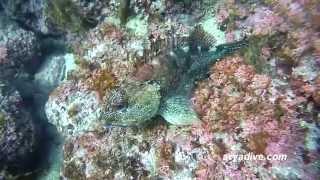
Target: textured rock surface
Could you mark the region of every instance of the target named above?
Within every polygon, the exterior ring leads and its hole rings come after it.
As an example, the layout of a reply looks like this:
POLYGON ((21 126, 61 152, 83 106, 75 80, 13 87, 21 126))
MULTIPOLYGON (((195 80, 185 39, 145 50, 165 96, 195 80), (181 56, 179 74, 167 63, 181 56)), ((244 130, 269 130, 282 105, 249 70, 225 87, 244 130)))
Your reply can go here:
POLYGON ((54 32, 54 28, 48 24, 48 17, 44 14, 44 10, 46 5, 46 1, 42 0, 2 0, 0 3, 6 14, 7 15, 11 18, 23 24, 28 27, 37 32, 40 32, 44 34, 49 34, 53 32, 54 32))
POLYGON ((57 55, 59 56, 54 55, 45 59, 44 62, 42 66, 37 73, 36 75, 35 73, 35 78, 34 82, 41 92, 48 94, 60 84, 64 78, 64 74, 65 60, 63 55, 57 55))
MULTIPOLYGON (((148 179, 158 178, 181 179, 192 179, 192 170, 195 170, 197 163, 196 156, 201 156, 199 151, 190 152, 186 151, 188 149, 182 149, 184 144, 183 141, 187 133, 182 130, 177 133, 177 129, 173 128, 170 129, 161 123, 157 123, 154 127, 151 126, 147 128, 141 129, 113 127, 100 131, 87 133, 73 138, 66 142, 64 147, 65 165, 63 169, 63 176, 72 180, 81 177, 84 179, 148 179)), ((188 129, 183 130, 188 131, 188 129)))
POLYGON ((72 70, 76 69, 76 67, 74 63, 74 59, 72 54, 53 54, 46 58, 45 59, 42 65, 39 70, 35 75, 34 78, 34 82, 37 87, 40 91, 46 95, 47 95, 53 90, 61 83, 65 80, 67 79, 68 75, 72 70))
POLYGON ((99 120, 102 106, 99 100, 99 97, 96 92, 83 88, 72 82, 66 82, 60 86, 51 93, 47 103, 46 102, 45 111, 48 118, 49 122, 55 125, 60 133, 65 137, 74 136, 85 132, 86 131, 91 131, 100 126, 101 125, 99 120))
POLYGON ((154 118, 151 125, 141 128, 108 126, 70 138, 64 145, 64 161, 63 176, 70 179, 84 178, 113 179, 151 179, 155 178, 174 179, 202 179, 227 177, 241 179, 245 177, 255 178, 262 177, 266 179, 273 178, 299 178, 306 177, 315 178, 318 172, 316 159, 320 157, 316 150, 318 146, 316 142, 319 131, 310 121, 307 112, 299 115, 307 119, 301 120, 297 118, 299 107, 303 107, 306 102, 302 97, 291 98, 288 94, 292 92, 288 89, 283 91, 283 87, 274 82, 267 76, 256 73, 253 66, 248 65, 243 62, 243 58, 238 56, 226 58, 215 65, 209 78, 198 85, 194 95, 193 102, 201 120, 197 125, 181 127, 167 126, 162 118, 154 118), (244 161, 228 160, 224 156, 237 154, 244 155, 251 153, 261 155, 285 154, 288 159, 283 161, 269 160, 244 161), (311 160, 306 162, 303 156, 295 155, 303 153, 311 160), (283 98, 284 91, 287 95, 283 98))
POLYGON ((99 0, 91 1, 78 0, 74 1, 66 0, 64 1, 58 0, 1 0, 0 4, 4 10, 7 16, 20 23, 27 27, 33 31, 45 35, 57 35, 61 34, 62 30, 68 30, 61 26, 60 22, 65 22, 69 20, 70 26, 68 24, 69 30, 72 30, 72 25, 76 26, 80 24, 85 25, 78 21, 84 20, 83 17, 85 17, 85 23, 91 27, 96 25, 98 21, 102 20, 103 9, 109 5, 109 2, 99 0))
POLYGON ((14 73, 21 71, 27 63, 32 63, 38 52, 39 48, 39 44, 36 37, 34 33, 21 28, 15 23, 10 20, 1 13, 0 17, 1 21, 0 26, 0 46, 6 50, 6 60, 0 62, 0 67, 1 73, 0 77, 9 77, 14 75, 14 73))
MULTIPOLYGON (((228 146, 232 144, 233 148, 223 151, 224 155, 229 154, 246 154, 250 152, 257 154, 271 155, 280 154, 285 154, 288 158, 284 161, 279 161, 271 160, 267 162, 261 161, 248 161, 238 170, 233 168, 242 166, 238 162, 232 165, 225 161, 224 168, 217 164, 218 171, 224 174, 220 177, 235 177, 248 176, 253 178, 257 176, 267 178, 272 177, 285 178, 283 177, 298 178, 307 177, 313 179, 315 173, 320 172, 316 167, 317 162, 314 158, 318 159, 319 153, 304 145, 314 142, 311 137, 316 131, 311 128, 313 120, 309 117, 308 112, 303 113, 299 113, 299 109, 304 109, 307 102, 305 98, 301 96, 292 97, 290 87, 284 89, 265 75, 257 74, 252 66, 244 64, 242 57, 230 57, 216 64, 213 68, 210 77, 205 82, 200 83, 195 93, 193 102, 204 124, 208 134, 203 137, 205 142, 210 140, 219 133, 224 132, 233 137, 228 139, 229 143, 224 145, 228 146), (303 156, 295 156, 305 151, 307 152, 306 156, 311 157, 310 162, 305 162, 303 156), (270 163, 268 166, 262 167, 265 163, 270 163)), ((212 165, 208 165, 209 162, 204 162, 209 167, 203 167, 201 174, 205 177, 218 177, 220 176, 209 172, 212 165)), ((214 159, 211 163, 218 164, 214 159)))
POLYGON ((37 131, 31 116, 24 105, 22 98, 20 96, 18 91, 0 81, 0 155, 0 169, 7 168, 17 168, 18 171, 23 171, 27 166, 31 159, 33 151, 34 152, 37 145, 37 131))

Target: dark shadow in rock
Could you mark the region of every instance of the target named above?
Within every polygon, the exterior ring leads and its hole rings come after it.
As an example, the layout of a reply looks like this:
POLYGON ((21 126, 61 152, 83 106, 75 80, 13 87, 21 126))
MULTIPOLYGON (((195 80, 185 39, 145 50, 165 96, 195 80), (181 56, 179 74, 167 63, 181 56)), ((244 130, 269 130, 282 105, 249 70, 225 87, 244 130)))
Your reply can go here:
MULTIPOLYGON (((23 90, 22 91, 23 86, 17 89, 25 93, 22 93, 24 102, 28 108, 29 112, 32 114, 34 122, 37 126, 37 137, 39 137, 39 142, 38 147, 29 162, 27 163, 30 169, 27 170, 33 173, 31 173, 21 177, 21 178, 26 179, 35 179, 40 176, 46 173, 51 168, 53 161, 57 160, 59 148, 62 149, 62 145, 63 141, 59 134, 54 126, 50 124, 44 115, 43 109, 45 102, 48 97, 42 94, 38 94, 30 93, 30 90, 27 89, 32 87, 31 85, 23 90), (38 96, 42 96, 41 99, 42 103, 37 102, 36 98, 41 98, 38 96)), ((25 81, 26 85, 31 82, 25 81)))

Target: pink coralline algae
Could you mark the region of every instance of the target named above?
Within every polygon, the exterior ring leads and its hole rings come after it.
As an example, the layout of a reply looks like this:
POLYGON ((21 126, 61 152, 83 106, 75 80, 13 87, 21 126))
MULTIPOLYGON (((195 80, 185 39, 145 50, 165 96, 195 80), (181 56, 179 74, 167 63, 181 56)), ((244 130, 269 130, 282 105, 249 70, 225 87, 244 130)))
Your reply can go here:
POLYGON ((283 18, 280 16, 279 16, 269 9, 267 8, 262 8, 260 9, 256 9, 255 14, 247 18, 246 23, 247 26, 252 27, 253 33, 255 35, 265 35, 270 34, 270 33, 275 31, 275 29, 282 27, 280 26, 283 22, 283 18))
POLYGON ((279 172, 279 168, 285 171, 288 167, 292 168, 292 174, 296 173, 295 177, 310 177, 311 175, 304 172, 305 170, 316 172, 315 164, 309 162, 315 162, 319 155, 314 150, 307 150, 304 146, 306 134, 305 129, 300 126, 300 120, 298 117, 298 107, 306 103, 306 99, 302 97, 297 97, 293 99, 289 98, 287 94, 282 94, 273 84, 271 78, 265 75, 257 74, 252 66, 246 65, 241 57, 237 56, 227 58, 219 62, 212 68, 212 72, 209 79, 199 83, 198 87, 194 93, 193 102, 195 108, 199 114, 204 125, 196 128, 191 132, 198 135, 198 142, 204 146, 208 146, 217 145, 217 143, 208 143, 216 140, 217 134, 222 133, 227 133, 229 138, 223 139, 221 144, 224 144, 223 151, 219 147, 221 155, 232 154, 245 154, 250 153, 266 155, 286 154, 288 160, 282 161, 274 161, 276 160, 251 162, 243 161, 234 167, 226 161, 218 163, 220 156, 216 156, 217 151, 203 161, 197 172, 199 179, 206 179, 203 177, 219 177, 219 173, 223 173, 220 177, 233 177, 237 179, 256 178, 263 176, 271 178, 278 177, 285 177, 279 172), (254 169, 253 166, 261 168, 261 170, 254 169), (216 172, 212 176, 212 171, 216 172), (305 159, 309 159, 308 163, 305 159))

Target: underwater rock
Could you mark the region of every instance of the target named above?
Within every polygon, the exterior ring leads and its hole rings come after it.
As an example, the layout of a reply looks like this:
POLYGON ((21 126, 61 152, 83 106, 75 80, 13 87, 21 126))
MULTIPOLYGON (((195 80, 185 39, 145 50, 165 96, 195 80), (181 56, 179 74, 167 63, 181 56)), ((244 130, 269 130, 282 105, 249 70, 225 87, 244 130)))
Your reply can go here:
POLYGON ((89 23, 86 17, 82 16, 80 7, 77 6, 74 1, 70 0, 52 0, 50 1, 46 1, 47 5, 43 11, 44 15, 45 13, 49 20, 49 21, 53 24, 55 28, 62 32, 73 33, 78 33, 86 31, 89 27, 88 25, 89 23))
POLYGON ((76 1, 64 0, 63 1, 59 0, 1 0, 0 4, 4 10, 5 14, 12 19, 18 22, 29 29, 37 33, 44 35, 60 35, 62 31, 69 30, 74 31, 82 29, 86 29, 88 27, 93 27, 100 21, 102 13, 101 14, 102 9, 109 4, 100 0, 90 1, 91 2, 80 0, 76 1))
POLYGON ((197 158, 202 156, 206 151, 196 150, 192 152, 188 152, 185 144, 188 134, 188 129, 181 129, 181 131, 174 128, 170 129, 159 120, 158 123, 144 128, 116 127, 109 127, 104 130, 98 130, 94 132, 88 132, 79 136, 74 137, 65 142, 64 149, 64 166, 62 172, 62 176, 71 180, 75 180, 82 176, 85 179, 97 178, 98 179, 160 179, 192 179, 193 174, 192 171, 196 169, 198 161, 197 158))
POLYGON ((320 71, 320 43, 319 39, 320 15, 318 0, 243 1, 187 0, 0 0, 0 80, 7 79, 15 89, 0 81, 0 179, 62 179, 78 180, 113 179, 174 179, 181 180, 230 179, 316 179, 320 173, 319 165, 320 71), (19 171, 30 165, 36 165, 26 176, 6 177, 6 171, 19 171), (286 155, 284 160, 254 158, 268 155, 286 155), (38 137, 41 137, 37 156, 34 162, 32 156, 38 137), (234 159, 243 155, 254 155, 253 159, 234 159), (42 133, 37 135, 38 124, 42 133), (33 173, 41 176, 33 178, 33 173))
POLYGON ((231 145, 235 148, 224 150, 223 154, 246 154, 250 152, 255 154, 276 155, 282 154, 286 156, 286 160, 252 161, 245 161, 250 164, 244 163, 245 169, 236 170, 232 168, 242 166, 236 160, 233 165, 225 161, 222 168, 216 159, 203 162, 205 165, 198 170, 200 175, 214 177, 218 175, 210 173, 210 167, 213 167, 212 163, 226 176, 234 177, 247 175, 253 177, 274 177, 282 178, 284 177, 297 178, 309 176, 312 180, 319 171, 316 164, 318 163, 315 159, 319 158, 319 154, 316 149, 317 145, 314 137, 320 132, 316 127, 305 122, 312 121, 309 116, 299 112, 305 105, 305 98, 297 95, 293 95, 289 85, 283 92, 270 77, 255 72, 253 66, 245 64, 242 57, 236 56, 234 57, 228 57, 219 62, 212 68, 210 76, 207 80, 199 83, 194 94, 193 103, 203 123, 203 128, 195 129, 195 133, 201 130, 206 132, 202 136, 202 141, 206 144, 219 133, 223 132, 235 137, 228 139, 222 138, 229 141, 226 145, 231 145), (256 167, 262 168, 256 172, 256 167), (268 167, 263 164, 269 163, 268 167), (308 160, 304 160, 306 155, 308 160))
POLYGON ((37 130, 31 115, 26 108, 22 99, 17 90, 3 82, 0 82, 0 155, 0 170, 4 168, 13 169, 19 172, 29 168, 30 166, 29 164, 32 159, 34 153, 37 146, 38 141, 37 134, 37 130))
POLYGON ((139 141, 143 140, 133 137, 128 139, 129 135, 133 136, 134 134, 131 129, 113 128, 111 132, 107 133, 91 132, 86 133, 80 136, 77 136, 67 141, 64 146, 64 165, 62 171, 62 176, 70 180, 83 179, 125 179, 147 177, 148 173, 141 161, 144 157, 136 151, 138 147, 135 145, 129 145, 130 139, 139 141))
MULTIPOLYGON (((274 177, 290 177, 294 178, 308 176, 313 177, 318 172, 316 159, 320 156, 316 153, 316 137, 319 132, 314 126, 307 127, 312 132, 305 133, 298 124, 299 120, 296 116, 295 106, 291 107, 291 99, 282 99, 280 103, 273 99, 282 95, 273 87, 268 76, 256 74, 253 67, 244 63, 242 57, 227 57, 214 66, 214 71, 208 79, 200 83, 196 91, 196 100, 202 122, 196 125, 179 127, 172 126, 168 128, 157 117, 154 124, 141 128, 137 128, 113 126, 106 126, 103 130, 97 129, 93 132, 89 132, 73 137, 66 142, 64 148, 64 159, 63 176, 69 179, 76 179, 80 177, 90 178, 95 177, 99 179, 122 179, 139 178, 154 179, 158 178, 169 179, 189 179, 235 177, 239 179, 245 176, 252 178, 265 177, 266 179, 274 177), (225 159, 224 155, 243 154, 264 152, 269 155, 284 154, 288 156, 287 160, 281 161, 245 161, 230 161, 225 159), (311 152, 306 152, 312 162, 306 162, 300 154, 306 148, 311 152), (304 148, 304 139, 307 143, 304 148)), ((125 98, 119 93, 114 93, 115 98, 109 102, 114 102, 115 106, 125 107, 125 98)), ((169 98, 168 102, 175 102, 169 98)))
POLYGON ((34 82, 39 90, 44 93, 48 94, 61 83, 64 78, 64 67, 65 63, 64 56, 62 55, 54 55, 45 59, 44 62, 39 70, 35 75, 34 82))
POLYGON ((47 102, 45 106, 45 111, 49 122, 56 126, 59 132, 66 138, 80 134, 86 131, 90 131, 102 126, 99 121, 102 106, 100 102, 99 97, 96 92, 90 90, 72 81, 68 81, 62 84, 51 93, 47 102))
POLYGON ((74 59, 72 54, 53 54, 55 55, 51 55, 44 60, 44 62, 37 73, 35 74, 34 81, 35 84, 40 91, 41 92, 47 95, 59 85, 64 80, 66 80, 68 73, 72 70, 76 68, 74 63, 74 59))
MULTIPOLYGON (((53 90, 67 79, 68 75, 71 71, 76 69, 76 65, 74 63, 74 58, 72 54, 59 54, 55 53, 45 58, 43 63, 36 74, 34 76, 32 86, 32 94, 36 97, 34 100, 35 104, 37 107, 37 111, 42 118, 47 120, 44 108, 45 110, 45 105, 49 95, 53 90)), ((25 85, 20 88, 26 87, 25 85)), ((22 84, 24 83, 19 83, 22 84)))
MULTIPOLYGON (((126 98, 130 101, 125 108, 113 109, 110 113, 107 109, 107 112, 103 114, 102 119, 108 122, 128 126, 136 125, 138 126, 142 124, 142 123, 158 114, 164 117, 165 120, 176 125, 189 125, 198 121, 197 115, 189 104, 188 100, 193 89, 196 81, 206 76, 210 65, 213 64, 221 58, 236 51, 246 45, 246 40, 222 45, 216 46, 216 51, 204 52, 197 55, 191 55, 190 53, 178 48, 173 52, 154 58, 147 64, 137 69, 134 79, 140 81, 144 78, 160 83, 157 91, 162 92, 163 97, 157 96, 153 102, 148 100, 139 102, 131 101, 130 98, 136 99, 134 94, 138 92, 127 87, 124 87, 129 94, 126 94, 126 98), (161 108, 159 112, 158 111, 159 105, 157 105, 157 100, 160 99, 161 108), (131 98, 131 92, 134 92, 131 98)), ((142 96, 150 96, 146 94, 139 94, 142 96)))
MULTIPOLYGON (((167 121, 175 125, 186 125, 197 124, 199 120, 189 101, 190 100, 190 96, 195 86, 196 82, 204 78, 208 73, 209 67, 215 63, 221 58, 235 52, 236 50, 240 49, 246 45, 246 40, 242 41, 216 46, 216 51, 208 52, 204 52, 199 55, 195 56, 190 56, 187 52, 184 56, 184 62, 178 65, 176 74, 179 78, 177 83, 171 87, 162 99, 161 106, 159 113, 167 121)), ((178 57, 178 61, 182 61, 182 59, 178 57)), ((179 62, 175 63, 179 64, 179 62)))
POLYGON ((7 18, 1 13, 0 18, 1 21, 0 26, 0 41, 1 47, 6 50, 6 61, 0 61, 0 69, 1 73, 0 77, 9 77, 15 75, 13 74, 22 70, 25 70, 24 66, 29 63, 30 65, 34 59, 37 55, 39 49, 39 45, 37 41, 37 38, 33 32, 25 30, 19 27, 16 23, 12 21, 7 18))
POLYGON ((315 59, 317 57, 310 56, 308 57, 302 57, 299 63, 296 67, 291 70, 293 71, 292 73, 293 77, 297 78, 298 77, 302 77, 304 82, 313 82, 320 74, 320 67, 318 66, 317 65, 315 59))
POLYGON ((45 34, 45 35, 52 34, 56 34, 58 33, 57 29, 53 27, 52 23, 50 23, 50 22, 47 15, 44 11, 46 6, 47 6, 47 1, 45 0, 2 0, 0 3, 5 12, 7 16, 22 24, 30 29, 35 32, 45 34))
POLYGON ((103 19, 103 14, 104 16, 103 10, 104 10, 109 6, 110 8, 110 1, 100 0, 93 0, 89 1, 85 0, 75 0, 73 1, 79 8, 80 15, 87 18, 87 21, 88 25, 93 26, 94 26, 103 19))

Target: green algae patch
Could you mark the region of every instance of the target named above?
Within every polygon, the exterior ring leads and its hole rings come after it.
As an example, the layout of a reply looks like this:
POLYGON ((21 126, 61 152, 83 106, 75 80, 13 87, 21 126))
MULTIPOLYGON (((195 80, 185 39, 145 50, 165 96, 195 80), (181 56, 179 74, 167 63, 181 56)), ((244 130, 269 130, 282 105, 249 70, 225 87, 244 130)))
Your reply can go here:
POLYGON ((46 9, 46 13, 47 15, 53 22, 58 28, 64 31, 78 32, 82 32, 88 29, 91 24, 90 20, 82 16, 81 16, 79 8, 70 0, 53 0, 48 2, 48 5, 46 9))
POLYGON ((249 45, 247 49, 245 51, 244 55, 246 62, 247 63, 254 66, 258 73, 261 73, 265 64, 261 59, 260 57, 261 51, 262 46, 266 43, 266 39, 264 38, 254 37, 256 38, 251 38, 249 41, 249 45))

